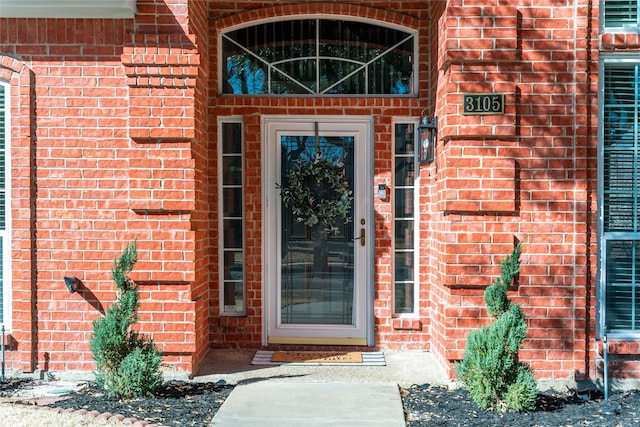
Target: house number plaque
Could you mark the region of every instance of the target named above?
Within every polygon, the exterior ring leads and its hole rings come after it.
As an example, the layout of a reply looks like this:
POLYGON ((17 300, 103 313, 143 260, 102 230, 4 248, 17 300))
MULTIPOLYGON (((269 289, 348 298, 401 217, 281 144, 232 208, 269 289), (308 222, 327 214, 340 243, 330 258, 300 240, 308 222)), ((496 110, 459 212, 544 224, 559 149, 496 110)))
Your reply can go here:
POLYGON ((490 93, 463 93, 463 115, 497 115, 504 114, 504 104, 505 96, 504 94, 490 93))

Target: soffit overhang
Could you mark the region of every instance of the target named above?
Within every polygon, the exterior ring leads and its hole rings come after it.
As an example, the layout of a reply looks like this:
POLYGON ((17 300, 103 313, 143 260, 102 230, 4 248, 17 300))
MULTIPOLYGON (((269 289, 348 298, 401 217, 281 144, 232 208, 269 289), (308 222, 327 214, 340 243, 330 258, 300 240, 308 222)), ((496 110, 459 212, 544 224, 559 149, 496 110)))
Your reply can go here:
POLYGON ((0 18, 108 18, 125 19, 134 18, 136 10, 136 0, 0 0, 0 18))

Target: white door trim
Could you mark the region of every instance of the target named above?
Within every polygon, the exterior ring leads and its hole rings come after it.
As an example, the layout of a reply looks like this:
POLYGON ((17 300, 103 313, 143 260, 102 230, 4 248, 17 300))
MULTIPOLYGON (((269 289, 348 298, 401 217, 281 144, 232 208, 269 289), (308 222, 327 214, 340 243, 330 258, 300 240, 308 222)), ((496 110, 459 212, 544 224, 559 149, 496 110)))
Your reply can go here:
POLYGON ((262 148, 263 215, 262 276, 263 346, 272 343, 326 344, 344 344, 373 345, 373 252, 374 220, 373 205, 373 118, 369 116, 302 116, 270 115, 262 117, 261 127, 263 144, 262 148), (356 246, 355 255, 355 281, 356 303, 354 307, 354 325, 336 325, 331 327, 310 325, 282 325, 279 321, 279 267, 278 255, 280 251, 276 248, 280 231, 280 209, 279 194, 275 184, 279 182, 280 160, 279 150, 272 146, 280 129, 294 129, 307 125, 313 126, 317 122, 321 131, 356 135, 356 174, 354 187, 355 209, 353 220, 357 228, 365 228, 367 240, 364 247, 356 246), (325 336, 327 329, 331 330, 331 337, 325 336), (360 225, 361 217, 365 219, 365 226, 360 225))

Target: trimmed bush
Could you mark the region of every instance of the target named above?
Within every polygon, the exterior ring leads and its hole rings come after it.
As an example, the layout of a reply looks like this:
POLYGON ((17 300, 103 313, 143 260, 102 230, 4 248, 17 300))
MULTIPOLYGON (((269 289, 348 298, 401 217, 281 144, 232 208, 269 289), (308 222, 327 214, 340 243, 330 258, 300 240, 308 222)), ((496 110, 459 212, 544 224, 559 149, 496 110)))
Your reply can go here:
POLYGON ((471 332, 467 339, 464 359, 456 366, 457 374, 469 392, 472 399, 483 409, 495 409, 503 411, 526 411, 534 408, 537 395, 537 386, 533 373, 529 367, 518 360, 519 349, 527 334, 527 328, 524 314, 520 306, 509 301, 507 295, 508 288, 519 271, 520 263, 521 245, 518 244, 510 256, 501 261, 501 274, 492 285, 485 290, 485 301, 488 313, 496 319, 490 324, 471 332))
POLYGON ((119 300, 108 308, 105 316, 95 320, 93 324, 93 333, 90 343, 92 353, 97 366, 96 381, 100 387, 104 388, 110 396, 121 398, 131 398, 149 395, 162 383, 162 376, 160 372, 161 355, 152 341, 130 328, 138 321, 139 293, 137 287, 127 276, 132 270, 137 258, 136 242, 135 241, 124 250, 119 259, 114 259, 112 276, 119 291, 119 300))

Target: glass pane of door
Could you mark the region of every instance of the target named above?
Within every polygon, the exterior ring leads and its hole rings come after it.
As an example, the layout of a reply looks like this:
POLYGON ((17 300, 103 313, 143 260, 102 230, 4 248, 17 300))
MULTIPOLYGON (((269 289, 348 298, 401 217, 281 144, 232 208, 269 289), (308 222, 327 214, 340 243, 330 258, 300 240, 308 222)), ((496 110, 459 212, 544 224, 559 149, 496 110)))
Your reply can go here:
MULTIPOLYGON (((352 218, 337 218, 330 227, 321 225, 307 226, 283 203, 281 207, 282 217, 280 236, 281 241, 280 270, 280 322, 285 325, 301 324, 354 325, 354 223, 352 218)), ((344 165, 345 176, 349 183, 351 191, 354 192, 354 136, 314 136, 291 133, 280 135, 281 161, 280 182, 287 183, 288 170, 300 162, 311 163, 318 152, 323 158, 337 165, 344 165)), ((311 197, 319 198, 333 197, 332 192, 319 181, 308 186, 313 189, 311 197)), ((354 209, 352 200, 350 213, 352 217, 354 209)))

